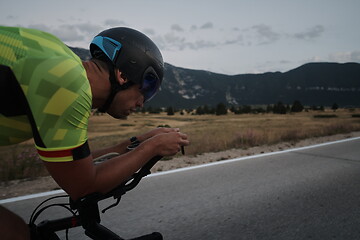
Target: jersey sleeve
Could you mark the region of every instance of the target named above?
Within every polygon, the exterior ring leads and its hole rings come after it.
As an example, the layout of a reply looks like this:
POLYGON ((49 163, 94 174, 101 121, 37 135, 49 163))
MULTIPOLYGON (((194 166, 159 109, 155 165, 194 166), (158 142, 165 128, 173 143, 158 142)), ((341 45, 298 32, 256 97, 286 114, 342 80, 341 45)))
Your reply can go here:
POLYGON ((38 86, 28 86, 29 90, 26 95, 29 103, 34 120, 35 130, 39 134, 34 134, 36 146, 41 159, 45 161, 56 162, 73 161, 88 156, 90 152, 87 142, 87 135, 88 121, 91 111, 92 99, 90 86, 83 66, 76 61, 72 59, 60 57, 51 59, 37 66, 44 69, 41 76, 36 77, 40 81, 30 81, 30 84, 35 84, 38 86))
MULTIPOLYGON (((18 83, 19 89, 15 94, 24 95, 24 110, 21 116, 14 116, 18 118, 6 119, 2 118, 0 123, 10 122, 4 127, 15 129, 10 137, 20 140, 26 139, 33 135, 41 160, 55 162, 71 161, 89 156, 90 152, 87 142, 87 134, 88 120, 91 112, 92 100, 91 88, 81 61, 70 49, 55 36, 38 30, 32 29, 5 27, 0 27, 0 63, 10 69, 18 83)), ((10 140, 6 142, 15 142, 10 140)))

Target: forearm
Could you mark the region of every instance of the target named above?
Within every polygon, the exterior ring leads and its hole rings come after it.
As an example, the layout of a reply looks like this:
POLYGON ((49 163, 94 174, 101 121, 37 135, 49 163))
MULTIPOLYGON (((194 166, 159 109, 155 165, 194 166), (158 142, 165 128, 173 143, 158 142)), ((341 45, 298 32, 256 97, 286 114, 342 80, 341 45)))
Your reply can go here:
POLYGON ((108 160, 100 164, 94 166, 91 156, 77 161, 57 163, 49 162, 44 162, 49 172, 59 185, 62 188, 75 200, 79 198, 94 192, 98 192, 105 193, 111 190, 129 178, 149 160, 156 155, 155 147, 149 142, 140 145, 139 147, 134 150, 108 160))
POLYGON ((103 155, 108 154, 106 153, 116 152, 120 154, 123 154, 127 152, 127 146, 132 143, 130 141, 129 139, 118 144, 112 146, 99 149, 96 149, 91 151, 92 156, 94 159, 103 155))
POLYGON ((153 149, 151 149, 148 145, 139 146, 139 147, 132 151, 111 159, 100 164, 96 166, 96 177, 94 189, 89 192, 96 191, 100 192, 105 193, 111 190, 120 184, 128 179, 149 160, 156 155, 153 149))
MULTIPOLYGON (((131 144, 130 139, 127 140, 113 146, 100 149, 92 150, 92 157, 95 158, 106 154, 112 152, 116 152, 120 154, 126 153, 127 151, 127 146, 131 144)), ((152 137, 156 135, 166 133, 173 132, 177 132, 180 130, 177 128, 157 128, 143 134, 135 136, 139 142, 143 142, 152 137)))
MULTIPOLYGON (((74 161, 66 162, 44 162, 49 172, 60 186, 75 200, 88 194, 95 192, 99 192, 104 193, 109 191, 129 178, 148 161, 157 155, 164 156, 171 156, 180 151, 180 146, 189 144, 186 135, 178 132, 157 135, 146 140, 133 150, 120 155, 98 165, 94 165, 92 155, 85 158, 74 161)), ((130 144, 130 139, 128 142, 124 142, 122 146, 130 144)), ((101 154, 100 150, 95 154, 101 154)), ((110 151, 117 150, 115 148, 110 151)))

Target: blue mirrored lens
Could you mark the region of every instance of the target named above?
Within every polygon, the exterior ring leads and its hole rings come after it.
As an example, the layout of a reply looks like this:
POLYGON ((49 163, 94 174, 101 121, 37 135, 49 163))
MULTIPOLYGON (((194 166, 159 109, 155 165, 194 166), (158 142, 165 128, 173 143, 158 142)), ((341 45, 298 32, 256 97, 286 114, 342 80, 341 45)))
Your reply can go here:
POLYGON ((146 77, 143 82, 141 89, 141 91, 144 96, 144 102, 148 102, 150 100, 155 96, 159 89, 160 85, 160 80, 156 78, 150 77, 146 77))

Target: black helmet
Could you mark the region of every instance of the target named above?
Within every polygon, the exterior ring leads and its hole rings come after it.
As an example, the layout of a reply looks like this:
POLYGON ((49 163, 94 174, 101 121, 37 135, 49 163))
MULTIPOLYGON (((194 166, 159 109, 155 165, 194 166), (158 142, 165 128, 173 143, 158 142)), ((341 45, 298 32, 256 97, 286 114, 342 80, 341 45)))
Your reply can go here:
MULTIPOLYGON (((152 40, 142 33, 133 29, 122 27, 117 27, 106 30, 98 34, 93 40, 90 45, 90 51, 93 58, 104 60, 120 70, 129 81, 136 84, 140 84, 144 95, 145 101, 149 101, 157 92, 162 82, 164 71, 164 65, 162 56, 159 50, 152 40)), ((113 98, 118 91, 124 88, 120 86, 117 82, 112 80, 110 75, 110 79, 113 91, 115 92, 112 97, 113 98)), ((112 100, 111 99, 108 105, 110 105, 112 100)))

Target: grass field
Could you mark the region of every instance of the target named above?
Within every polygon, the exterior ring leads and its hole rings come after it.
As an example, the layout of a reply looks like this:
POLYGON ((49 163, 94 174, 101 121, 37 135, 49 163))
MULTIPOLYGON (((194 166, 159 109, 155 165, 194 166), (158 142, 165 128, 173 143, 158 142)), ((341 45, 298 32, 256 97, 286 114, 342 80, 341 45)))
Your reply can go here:
MULTIPOLYGON (((275 114, 247 114, 237 115, 231 114, 219 116, 211 115, 180 115, 168 116, 164 113, 151 115, 138 113, 131 116, 126 120, 115 120, 107 115, 90 117, 88 137, 91 149, 112 145, 120 141, 160 126, 168 126, 180 128, 182 132, 187 133, 192 144, 186 148, 186 154, 195 156, 207 152, 215 152, 235 148, 247 148, 255 146, 275 144, 281 142, 295 142, 307 138, 325 136, 356 131, 360 131, 360 110, 351 110, 340 109, 335 112, 331 111, 320 112, 314 111, 283 115, 275 114)), ((4 182, 12 179, 31 178, 48 175, 36 153, 31 141, 22 144, 0 148, 1 155, 0 164, 0 181, 4 182)))

